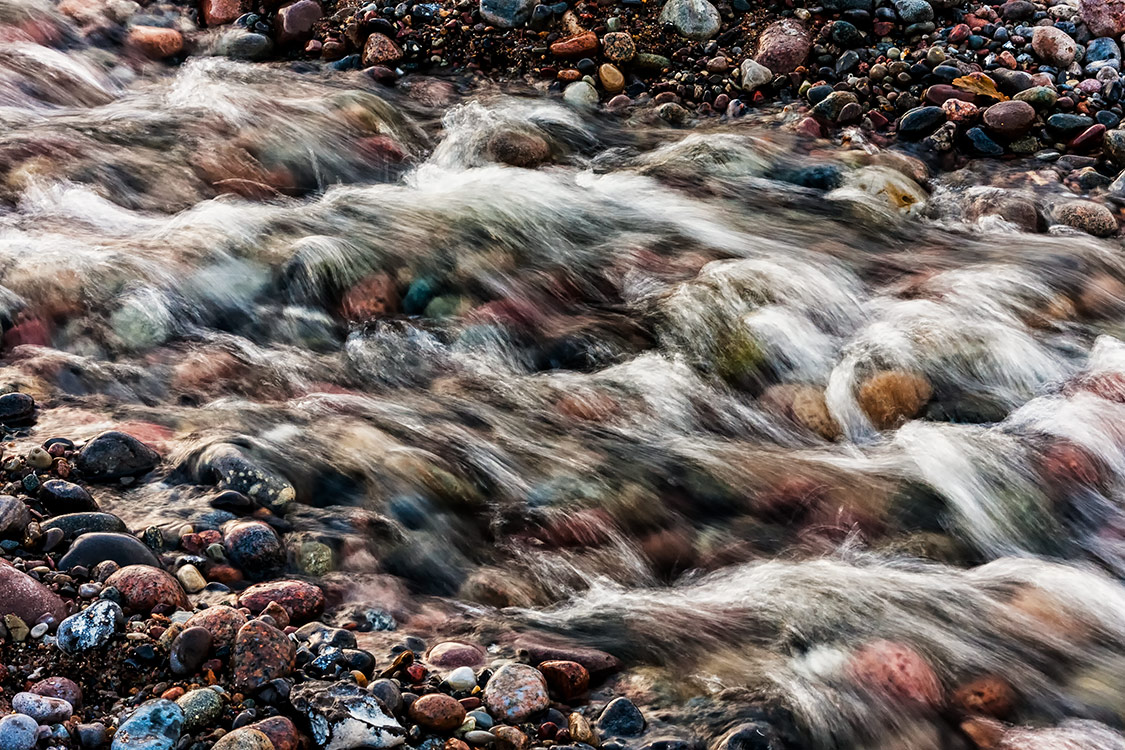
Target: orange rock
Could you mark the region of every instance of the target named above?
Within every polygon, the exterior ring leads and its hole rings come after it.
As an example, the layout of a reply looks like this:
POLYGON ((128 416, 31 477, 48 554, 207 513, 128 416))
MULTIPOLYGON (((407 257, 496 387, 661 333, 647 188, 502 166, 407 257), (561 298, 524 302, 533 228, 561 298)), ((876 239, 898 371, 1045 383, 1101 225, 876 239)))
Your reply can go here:
POLYGON ((370 35, 364 45, 362 61, 365 66, 373 66, 396 62, 402 58, 403 54, 397 43, 385 35, 377 32, 370 35))
POLYGON ((201 7, 202 16, 207 26, 215 26, 229 23, 237 19, 243 13, 241 0, 202 0, 201 7))
POLYGON ((919 414, 932 395, 932 386, 921 374, 892 370, 879 372, 866 379, 859 389, 858 400, 861 407, 877 429, 884 430, 894 428, 919 414))
POLYGON ((284 716, 276 716, 248 725, 267 736, 276 750, 298 750, 301 744, 301 736, 293 722, 284 716))
POLYGON ((450 732, 460 727, 466 717, 466 710, 458 701, 451 696, 439 693, 433 693, 419 698, 412 703, 409 709, 409 716, 419 724, 428 729, 440 732, 450 732))
POLYGON ((184 49, 184 42, 182 34, 177 30, 168 28, 145 26, 135 26, 130 31, 128 37, 128 44, 152 59, 164 59, 178 54, 184 49))
POLYGON ((598 39, 593 30, 576 35, 551 43, 550 50, 552 54, 561 57, 571 57, 590 56, 598 50, 598 39))
POLYGON ((961 724, 962 731, 966 734, 979 750, 993 750, 998 747, 1005 732, 1005 726, 998 721, 991 719, 978 717, 967 720, 961 724))
POLYGON ((188 598, 177 580, 167 572, 159 568, 145 565, 131 565, 122 568, 111 575, 106 581, 106 585, 117 588, 122 596, 124 608, 127 612, 149 614, 155 607, 164 606, 187 610, 191 608, 188 598))
POLYGON ((553 660, 543 662, 538 667, 546 679, 551 692, 560 699, 564 701, 570 701, 580 697, 586 693, 589 687, 590 676, 588 670, 580 664, 572 661, 553 660))
POLYGON ((340 302, 340 314, 349 321, 359 321, 372 320, 394 314, 398 309, 399 299, 395 283, 388 274, 380 272, 362 280, 346 292, 340 302))
POLYGON ((962 685, 953 693, 952 700, 953 705, 968 714, 984 714, 999 719, 1003 719, 1010 715, 1016 700, 1015 692, 1008 682, 998 676, 989 675, 976 678, 962 685))

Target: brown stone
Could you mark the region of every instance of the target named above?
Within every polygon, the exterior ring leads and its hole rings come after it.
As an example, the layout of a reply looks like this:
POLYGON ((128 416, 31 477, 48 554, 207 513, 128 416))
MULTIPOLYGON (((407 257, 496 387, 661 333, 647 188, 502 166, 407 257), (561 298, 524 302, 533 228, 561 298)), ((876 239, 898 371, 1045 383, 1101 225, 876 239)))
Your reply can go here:
POLYGON ((589 688, 590 676, 588 670, 577 662, 569 661, 552 660, 541 663, 538 668, 543 674, 552 693, 564 702, 573 700, 585 694, 589 688))
POLYGON ((1080 0, 1079 8, 1081 17, 1093 37, 1118 37, 1125 33, 1125 0, 1080 0))
POLYGON ((615 66, 609 63, 605 63, 600 66, 598 72, 600 82, 607 92, 614 94, 619 93, 624 89, 625 83, 624 77, 620 70, 615 66))
POLYGON ((212 746, 212 750, 275 750, 274 746, 269 737, 256 729, 249 727, 244 727, 234 730, 225 735, 216 743, 212 746))
POLYGON ((215 26, 230 23, 243 14, 242 0, 201 0, 201 11, 203 19, 207 26, 215 26))
POLYGON ((808 30, 800 23, 792 19, 783 19, 769 25, 760 35, 758 43, 758 51, 754 58, 759 63, 763 65, 776 75, 790 73, 804 63, 810 52, 812 41, 808 30))
POLYGON ((550 160, 551 156, 550 147, 546 140, 537 134, 511 129, 502 129, 492 134, 487 143, 487 150, 490 157, 498 162, 522 168, 532 168, 550 160))
POLYGON ((527 750, 531 743, 530 739, 525 733, 514 727, 506 726, 496 726, 491 730, 496 739, 496 746, 497 750, 527 750))
POLYGON ((1032 105, 1023 101, 1012 100, 992 105, 985 110, 983 120, 986 126, 992 131, 1009 138, 1015 138, 1027 132, 1036 119, 1036 111, 1032 105))
POLYGON ((267 736, 272 743, 275 750, 298 750, 301 746, 301 735, 292 721, 284 716, 275 716, 249 725, 249 728, 255 729, 267 736))
POLYGON ((1117 220, 1113 213, 1102 204, 1086 200, 1072 200, 1055 207, 1053 213, 1056 221, 1098 237, 1107 237, 1117 232, 1118 227, 1117 220))
POLYGON ((296 645, 280 630, 260 620, 252 620, 240 629, 235 640, 231 662, 235 684, 237 688, 254 690, 274 679, 289 675, 294 668, 296 655, 296 645))
POLYGON ((419 698, 412 703, 409 710, 409 715, 413 720, 427 729, 440 732, 450 732, 461 726, 466 716, 466 710, 457 700, 450 696, 440 693, 433 693, 419 698))
POLYGON ((398 310, 399 298, 395 283, 387 273, 380 272, 367 277, 352 287, 344 294, 340 304, 340 314, 347 320, 357 322, 372 320, 395 314, 398 310))
POLYGON ((130 31, 128 37, 128 44, 143 54, 153 59, 164 59, 178 54, 183 50, 184 42, 182 34, 175 29, 149 26, 135 26, 130 31))
POLYGON ((894 428, 919 414, 932 395, 932 389, 928 381, 919 374, 902 371, 882 371, 871 376, 864 381, 859 390, 858 397, 859 404, 877 429, 884 430, 894 428))
POLYGON ((385 35, 377 32, 369 36, 364 46, 362 58, 364 66, 374 66, 397 62, 403 57, 403 52, 397 43, 385 35))
POLYGON ((550 50, 553 55, 560 57, 582 57, 591 56, 597 52, 598 46, 598 40, 596 34, 590 30, 576 35, 559 40, 550 45, 550 50))
POLYGON ((82 701, 82 691, 80 686, 68 678, 59 676, 54 676, 40 680, 31 686, 27 691, 36 694, 61 699, 71 704, 74 709, 81 707, 82 701))
POLYGON ((602 651, 573 644, 534 639, 530 636, 526 636, 516 641, 516 647, 527 652, 530 661, 535 664, 553 660, 574 661, 585 667, 592 675, 603 676, 620 670, 622 662, 614 656, 602 651))
POLYGON ((191 606, 187 596, 180 584, 172 575, 159 568, 143 565, 129 565, 113 573, 106 581, 106 585, 114 587, 121 593, 123 606, 127 613, 149 614, 155 607, 162 606, 183 610, 190 610, 191 606))
POLYGON ((986 675, 972 680, 958 687, 952 695, 952 703, 955 707, 968 714, 982 714, 999 719, 1005 719, 1012 713, 1016 699, 1015 692, 1010 684, 1000 676, 986 675))
POLYGON ((44 615, 51 615, 58 623, 65 617, 65 608, 62 600, 38 581, 0 559, 0 617, 7 615, 15 615, 32 626, 44 615))
POLYGON ((246 589, 238 599, 239 606, 245 607, 255 614, 261 613, 271 601, 280 604, 289 613, 291 624, 301 624, 315 618, 323 611, 325 604, 324 595, 320 588, 310 583, 294 580, 285 580, 256 584, 246 589))
POLYGON ((311 34, 314 24, 323 17, 322 8, 316 0, 299 0, 281 8, 278 12, 275 22, 275 29, 278 42, 283 44, 296 42, 305 40, 311 34))

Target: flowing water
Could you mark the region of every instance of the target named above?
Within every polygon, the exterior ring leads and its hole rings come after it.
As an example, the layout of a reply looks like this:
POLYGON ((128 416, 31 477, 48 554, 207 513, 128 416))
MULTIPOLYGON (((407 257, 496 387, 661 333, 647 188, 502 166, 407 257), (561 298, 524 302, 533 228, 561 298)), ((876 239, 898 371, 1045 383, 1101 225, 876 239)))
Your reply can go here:
POLYGON ((779 126, 797 115, 778 110, 678 129, 645 111, 623 117, 579 113, 533 91, 418 77, 386 90, 361 74, 194 56, 178 67, 148 64, 84 44, 49 4, 12 0, 0 6, 0 280, 6 330, 2 382, 35 395, 43 410, 27 441, 125 428, 158 446, 169 460, 164 480, 108 490, 98 500, 136 529, 212 528, 230 516, 209 507, 224 454, 257 467, 269 480, 250 490, 287 517, 290 548, 314 539, 333 549, 337 603, 392 609, 405 630, 489 622, 561 635, 622 657, 629 669, 607 688, 643 703, 658 734, 712 742, 741 720, 768 721, 776 731, 745 747, 969 748, 956 711, 904 703, 856 674, 854 650, 875 640, 910 645, 933 666, 944 693, 980 675, 1001 675, 1017 694, 1004 748, 1125 748, 1125 512, 1125 383, 1120 242, 1071 233, 1029 234, 993 215, 977 219, 965 207, 1003 192, 1045 204, 1066 193, 1043 165, 983 166, 928 180, 921 161, 873 147, 854 132, 841 147, 799 142, 779 126), (534 135, 550 145, 551 162, 534 170, 501 165, 488 157, 495 133, 534 135), (908 422, 878 413, 915 397, 926 405, 908 422))

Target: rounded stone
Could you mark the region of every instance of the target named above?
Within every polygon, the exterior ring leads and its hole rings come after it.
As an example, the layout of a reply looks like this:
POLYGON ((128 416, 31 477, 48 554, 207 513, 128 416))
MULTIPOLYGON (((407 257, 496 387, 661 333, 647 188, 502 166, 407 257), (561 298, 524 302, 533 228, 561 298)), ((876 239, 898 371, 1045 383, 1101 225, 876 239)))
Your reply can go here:
POLYGON ((14 695, 11 700, 12 709, 17 712, 31 717, 41 724, 49 725, 64 722, 73 714, 73 706, 67 701, 60 699, 28 692, 21 692, 14 695))
POLYGON ((37 580, 17 569, 5 561, 0 560, 0 617, 7 615, 15 615, 26 623, 35 623, 45 615, 49 615, 59 622, 65 617, 65 608, 61 599, 37 580))
POLYGON ((792 19, 782 19, 771 24, 764 29, 758 40, 758 52, 753 58, 775 74, 789 74, 804 63, 812 47, 812 40, 809 31, 800 23, 792 19))
POLYGON ((1116 233, 1118 228, 1117 220, 1113 213, 1103 205, 1090 201, 1077 200, 1066 202, 1056 207, 1053 212, 1056 221, 1097 237, 1107 237, 1116 233))
POLYGON ((100 434, 88 442, 82 449, 77 458, 77 467, 87 479, 105 481, 144 474, 157 467, 161 457, 150 447, 131 435, 117 431, 109 431, 100 434))
POLYGON ((440 732, 450 732, 460 727, 466 717, 466 711, 459 701, 448 695, 437 693, 421 696, 412 703, 409 709, 409 715, 413 720, 427 729, 440 732))
POLYGON ((897 703, 915 707, 936 708, 943 702, 943 690, 941 684, 929 663, 914 649, 904 644, 882 640, 869 643, 856 650, 849 659, 849 671, 857 685, 897 703))
POLYGON ((206 628, 198 626, 187 627, 177 635, 173 641, 170 651, 170 660, 173 673, 181 676, 195 674, 208 656, 212 643, 211 633, 206 628))
POLYGON ((894 428, 919 414, 932 395, 932 389, 928 381, 917 373, 891 370, 875 373, 866 379, 860 387, 857 397, 861 407, 877 429, 884 430, 894 428))
POLYGON ((121 593, 125 610, 130 613, 150 613, 155 607, 162 606, 183 610, 190 609, 190 603, 184 591, 176 579, 162 569, 146 565, 129 565, 113 573, 106 581, 106 585, 114 587, 121 593))
POLYGON ((83 512, 95 512, 100 509, 93 497, 82 487, 74 483, 59 479, 52 479, 42 483, 39 489, 37 497, 42 504, 53 514, 65 514, 83 512))
POLYGON ((275 750, 274 744, 267 735, 256 729, 248 727, 242 727, 225 735, 216 743, 212 746, 212 750, 275 750))
POLYGON ((249 728, 255 729, 269 738, 275 750, 299 750, 302 743, 302 738, 293 721, 283 716, 274 716, 250 725, 249 728))
POLYGON ((628 62, 636 56, 636 46, 631 34, 623 31, 606 33, 602 39, 602 52, 605 58, 614 63, 623 63, 628 62))
POLYGON ((214 606, 195 613, 184 623, 186 628, 200 627, 205 629, 210 633, 212 644, 215 648, 233 645, 238 632, 246 623, 247 619, 243 613, 233 607, 223 606, 214 606))
POLYGON ((523 168, 532 168, 550 160, 551 152, 549 144, 539 135, 512 129, 500 129, 488 139, 487 150, 490 157, 497 162, 523 168))
POLYGON ((221 715, 223 708, 223 700, 219 693, 209 688, 203 688, 189 691, 175 701, 184 713, 184 727, 186 731, 192 732, 212 725, 221 715))
POLYGON ((294 580, 284 580, 272 582, 256 584, 246 589, 240 596, 238 601, 239 607, 245 607, 255 614, 262 612, 270 602, 276 602, 288 612, 292 624, 303 623, 315 618, 324 610, 325 602, 324 595, 320 588, 310 583, 294 580))
POLYGON ((235 684, 237 688, 254 690, 277 678, 289 675, 294 668, 296 656, 296 645, 283 632, 260 620, 252 620, 240 629, 236 638, 231 659, 232 669, 235 684))
POLYGON ((183 726, 183 711, 174 703, 164 699, 153 699, 142 704, 117 728, 110 750, 171 750, 179 740, 183 726))
POLYGON ((999 719, 1005 719, 1012 713, 1016 700, 1016 694, 1010 683, 996 675, 985 675, 963 684, 954 691, 951 701, 955 707, 967 714, 982 714, 999 719))
POLYGON ((456 691, 471 691, 477 684, 477 678, 475 673, 471 667, 458 667, 446 675, 445 682, 456 691))
POLYGON ((98 600, 84 610, 65 619, 59 625, 56 637, 59 648, 65 652, 73 654, 103 646, 110 641, 116 632, 118 623, 124 620, 124 614, 118 603, 108 600, 98 600))
POLYGON ((30 717, 22 714, 11 714, 0 719, 0 747, 4 750, 33 750, 38 743, 39 729, 38 723, 30 717))
POLYGON ((56 516, 42 523, 40 528, 45 532, 56 527, 63 532, 63 539, 67 541, 72 540, 83 534, 98 532, 112 532, 117 533, 126 532, 127 528, 124 522, 116 516, 108 513, 93 512, 67 514, 56 516))
POLYGON ((34 400, 30 395, 16 392, 0 395, 0 422, 7 424, 21 424, 27 422, 34 415, 35 404, 34 400))
POLYGON ((124 533, 94 532, 80 535, 72 543, 66 554, 59 560, 58 567, 62 570, 68 570, 77 566, 91 568, 99 563, 110 560, 123 567, 137 565, 152 567, 158 567, 160 563, 155 554, 142 542, 134 536, 124 533))
POLYGON ((480 649, 473 645, 455 641, 447 641, 434 645, 426 655, 426 661, 434 667, 445 669, 454 669, 460 667, 469 667, 474 668, 484 665, 485 655, 480 649))
POLYGON ((223 544, 228 556, 249 578, 256 579, 264 578, 280 569, 284 562, 284 549, 276 532, 267 524, 261 521, 248 520, 231 522, 223 528, 223 544))
POLYGON ((584 695, 589 688, 590 676, 588 671, 582 665, 572 661, 547 661, 539 664, 539 671, 544 675, 551 692, 563 701, 570 701, 584 695))
POLYGON ((991 130, 1005 137, 1014 138, 1026 133, 1036 119, 1036 111, 1032 105, 1023 101, 1011 100, 996 104, 986 109, 983 117, 985 125, 991 130))
POLYGON ((1074 39, 1060 29, 1053 26, 1036 26, 1032 36, 1032 48, 1036 55, 1051 65, 1060 68, 1067 68, 1074 62, 1078 48, 1077 44, 1074 39))
POLYGON ((604 735, 612 736, 633 737, 638 736, 643 733, 646 723, 642 713, 631 700, 624 697, 618 697, 610 702, 603 710, 597 721, 598 730, 604 735))
POLYGON ((522 664, 509 664, 501 667, 496 671, 488 682, 483 692, 483 701, 489 712, 498 719, 510 723, 520 722, 548 707, 550 702, 546 680, 540 672, 532 667, 522 664))
POLYGON ((44 696, 66 700, 75 710, 82 705, 82 691, 79 685, 66 677, 58 676, 53 676, 38 681, 29 688, 29 692, 44 696))

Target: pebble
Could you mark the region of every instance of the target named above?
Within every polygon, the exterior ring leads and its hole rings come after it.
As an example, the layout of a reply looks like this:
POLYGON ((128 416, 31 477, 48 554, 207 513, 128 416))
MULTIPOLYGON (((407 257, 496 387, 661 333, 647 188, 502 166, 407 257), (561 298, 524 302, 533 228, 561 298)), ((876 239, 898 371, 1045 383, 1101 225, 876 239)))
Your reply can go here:
POLYGON ((925 106, 912 109, 903 115, 898 124, 898 134, 903 138, 910 140, 917 140, 930 134, 946 121, 945 111, 941 107, 933 106, 925 106))
POLYGON ((65 614, 65 608, 61 599, 37 580, 15 568, 4 560, 0 560, 0 615, 14 615, 26 623, 34 623, 47 614, 60 622, 65 614))
POLYGON ((548 687, 544 676, 535 668, 521 664, 508 664, 497 669, 483 690, 483 700, 490 713, 499 720, 513 723, 522 721, 544 709, 549 705, 548 687))
POLYGON ((489 137, 486 148, 490 157, 497 162, 523 168, 533 168, 551 160, 551 148, 546 140, 537 134, 508 128, 498 130, 489 137))
POLYGON ((107 600, 98 600, 84 610, 63 620, 59 625, 56 635, 56 641, 59 648, 68 653, 73 654, 101 647, 110 641, 117 630, 118 623, 124 621, 124 613, 117 603, 107 600))
POLYGON ((10 495, 0 495, 0 537, 22 540, 25 535, 27 527, 31 520, 31 514, 24 502, 18 498, 10 495))
POLYGON ((77 566, 91 568, 99 563, 110 560, 123 567, 135 565, 157 567, 161 564, 159 560, 149 547, 131 534, 107 532, 93 532, 80 535, 72 542, 69 551, 59 560, 58 567, 63 570, 68 570, 77 566))
POLYGON ((184 718, 183 711, 173 702, 163 699, 154 699, 141 704, 119 727, 114 735, 110 750, 172 750, 180 739, 184 718))
POLYGON ((257 689, 274 679, 287 676, 293 671, 296 659, 296 646, 282 631, 260 620, 252 620, 240 629, 235 640, 231 661, 234 684, 241 689, 257 689))
POLYGON ((126 612, 147 614, 158 606, 187 610, 191 608, 190 602, 179 583, 175 578, 160 568, 146 565, 128 565, 113 573, 105 582, 107 586, 116 588, 120 592, 126 612))
POLYGON ((625 697, 617 697, 605 706, 597 721, 597 727, 603 736, 636 737, 643 733, 646 723, 642 713, 631 700, 625 697))
POLYGON ((176 573, 176 578, 187 593, 196 593, 204 589, 207 582, 198 569, 194 565, 188 564, 179 568, 176 573))
POLYGON ((76 725, 74 732, 80 746, 89 749, 103 747, 108 741, 108 731, 104 724, 100 722, 84 723, 76 725))
POLYGON ((460 667, 479 667, 485 663, 485 654, 474 645, 455 641, 446 641, 433 646, 426 655, 427 662, 435 667, 445 669, 454 669, 460 667))
POLYGON ((550 690, 556 697, 564 702, 569 702, 585 694, 589 688, 590 678, 588 670, 580 664, 572 661, 553 660, 541 663, 538 668, 545 678, 550 690))
POLYGON ((223 546, 229 559, 242 570, 247 577, 256 580, 266 578, 280 570, 284 566, 285 554, 280 539, 275 531, 265 522, 253 520, 232 521, 225 525, 223 531, 223 546))
POLYGON ((35 401, 29 394, 14 392, 0 395, 0 423, 12 425, 26 424, 33 416, 35 407, 35 401))
POLYGON ((985 110, 983 118, 985 125, 991 130, 1005 137, 1014 138, 1027 132, 1036 119, 1036 112, 1034 106, 1024 101, 1013 100, 993 105, 985 110))
POLYGON ((60 515, 51 518, 41 524, 41 529, 46 532, 56 528, 63 533, 63 541, 71 541, 82 534, 98 532, 110 532, 119 533, 127 531, 126 524, 119 518, 111 514, 98 512, 85 512, 60 515))
POLYGON ((743 61, 740 67, 740 85, 744 91, 751 92, 771 82, 773 78, 773 73, 764 65, 752 59, 748 59, 743 61))
POLYGON ((421 696, 410 705, 409 714, 413 720, 427 729, 440 732, 450 732, 460 727, 466 717, 466 710, 457 700, 448 695, 437 693, 421 696))
POLYGON ((1078 48, 1077 43, 1065 32, 1053 26, 1036 26, 1032 38, 1032 48, 1037 55, 1051 65, 1062 68, 1067 68, 1074 62, 1078 48))
POLYGON ((316 585, 302 581, 292 580, 282 580, 251 585, 239 597, 238 606, 248 608, 253 615, 263 611, 270 602, 275 602, 282 606, 289 614, 291 623, 296 624, 304 623, 319 616, 324 611, 325 601, 323 592, 316 585))
POLYGON ((247 621, 246 616, 236 608, 225 606, 213 606, 195 613, 184 624, 185 628, 202 627, 210 633, 214 648, 233 645, 238 632, 247 621))
POLYGON ((587 82, 583 80, 579 80, 568 85, 564 91, 563 96, 563 100, 570 106, 580 109, 595 109, 599 101, 599 97, 595 88, 587 82))
POLYGON ((60 479, 51 479, 42 483, 38 491, 37 498, 53 515, 84 512, 95 512, 99 510, 97 503, 87 490, 76 484, 60 479))
POLYGON ((901 704, 918 707, 935 708, 941 705, 943 697, 943 688, 935 673, 926 660, 914 649, 904 644, 881 640, 869 643, 856 650, 850 657, 849 670, 857 685, 901 704))
POLYGON ((157 467, 161 457, 150 447, 131 435, 116 431, 109 431, 100 434, 88 442, 77 456, 77 467, 87 479, 94 481, 109 481, 144 474, 157 467))
POLYGON ((1116 234, 1118 227, 1116 218, 1110 210, 1103 205, 1092 201, 1075 200, 1062 203, 1053 210, 1055 221, 1080 230, 1097 237, 1107 237, 1116 234))
POLYGON ((510 28, 526 24, 530 18, 536 4, 535 0, 481 0, 479 7, 481 17, 489 24, 502 28, 510 28))
POLYGON ((0 718, 0 750, 32 750, 37 746, 39 735, 39 726, 35 720, 23 714, 11 714, 0 718))
POLYGON ((303 743, 303 739, 293 722, 285 716, 274 716, 250 725, 249 728, 259 731, 270 739, 274 750, 299 750, 303 743))
POLYGON ((323 11, 319 3, 314 0, 299 0, 283 6, 279 9, 275 18, 275 33, 280 44, 289 44, 307 39, 311 34, 313 25, 323 17, 323 11))
POLYGON ((772 23, 764 29, 758 40, 758 49, 753 58, 775 74, 788 74, 804 63, 808 56, 812 46, 811 36, 806 28, 800 23, 791 19, 784 19, 772 23))
POLYGON ((27 691, 35 694, 63 700, 70 704, 72 708, 77 709, 82 705, 82 690, 75 682, 65 677, 53 676, 37 681, 27 691))
POLYGON ((477 685, 477 678, 472 668, 467 666, 456 668, 446 676, 445 680, 454 691, 469 691, 477 685))
POLYGON ((716 35, 721 27, 720 14, 716 7, 706 0, 666 0, 660 15, 661 23, 673 26, 680 35, 686 38, 696 40, 707 40, 716 35))
POLYGON ((598 72, 599 79, 604 89, 611 94, 619 93, 625 88, 625 78, 619 69, 610 63, 605 63, 599 67, 598 72))
POLYGON ((605 34, 602 39, 602 51, 605 58, 614 63, 626 63, 632 60, 636 54, 636 47, 632 35, 627 32, 619 31, 605 34))
POLYGON ((225 735, 216 743, 212 746, 212 750, 275 750, 274 744, 267 735, 256 729, 249 727, 241 727, 225 735))
POLYGON ((172 672, 180 677, 196 673, 205 660, 210 650, 212 643, 211 634, 206 628, 196 626, 186 628, 175 637, 170 650, 170 661, 172 672))
POLYGON ((194 732, 212 725, 221 715, 223 708, 223 700, 221 695, 216 691, 210 688, 201 688, 186 692, 175 701, 184 714, 184 730, 188 732, 194 732))
POLYGON ((376 32, 369 36, 363 48, 362 59, 364 66, 369 67, 394 63, 402 59, 403 55, 402 50, 397 43, 384 34, 376 32))
POLYGON ((67 701, 60 699, 28 692, 20 692, 13 695, 11 701, 12 709, 17 712, 29 716, 41 724, 49 725, 66 721, 73 714, 73 707, 67 701))
POLYGON ((877 429, 884 430, 893 428, 921 413, 923 407, 929 401, 932 394, 932 388, 927 380, 919 374, 903 371, 883 371, 874 374, 863 381, 857 395, 859 404, 877 429))

